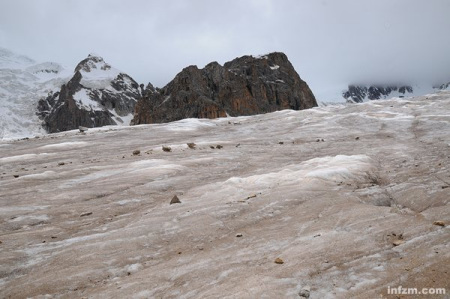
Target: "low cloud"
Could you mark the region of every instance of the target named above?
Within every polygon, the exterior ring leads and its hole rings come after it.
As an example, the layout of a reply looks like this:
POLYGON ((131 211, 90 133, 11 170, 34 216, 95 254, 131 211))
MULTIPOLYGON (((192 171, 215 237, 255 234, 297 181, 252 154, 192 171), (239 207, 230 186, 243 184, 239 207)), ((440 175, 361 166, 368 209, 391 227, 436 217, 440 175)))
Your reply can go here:
POLYGON ((157 86, 164 86, 185 66, 195 64, 201 67, 212 61, 224 62, 246 54, 261 54, 273 51, 285 52, 302 78, 308 82, 314 91, 329 86, 366 81, 397 81, 426 80, 432 82, 450 79, 450 40, 447 33, 450 28, 450 0, 381 0, 301 1, 295 0, 273 1, 218 1, 196 0, 192 1, 100 0, 33 0, 9 0, 0 2, 0 41, 2 46, 41 61, 57 61, 71 68, 91 52, 99 53, 111 64, 133 76, 136 80, 143 83, 150 82, 157 86))

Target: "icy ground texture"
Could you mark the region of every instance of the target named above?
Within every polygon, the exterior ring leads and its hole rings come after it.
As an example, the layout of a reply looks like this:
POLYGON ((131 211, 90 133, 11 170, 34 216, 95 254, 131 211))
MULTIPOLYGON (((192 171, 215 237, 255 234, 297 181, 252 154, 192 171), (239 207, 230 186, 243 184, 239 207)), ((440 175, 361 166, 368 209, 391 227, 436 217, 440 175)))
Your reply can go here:
POLYGON ((431 96, 370 102, 358 105, 324 107, 301 111, 282 111, 258 116, 204 120, 190 119, 168 124, 91 129, 85 134, 71 131, 28 140, 0 142, 0 298, 48 297, 83 298, 298 298, 297 292, 306 286, 311 286, 311 298, 376 298, 386 295, 388 286, 444 288, 450 293, 450 226, 432 225, 436 220, 450 224, 450 91, 431 96), (181 204, 168 205, 174 194, 180 198, 181 204), (170 152, 161 150, 163 145, 172 147, 170 152), (197 144, 194 150, 186 145, 191 142, 197 144), (283 259, 283 264, 273 263, 276 258, 283 259), (395 247, 393 241, 405 242, 395 247))

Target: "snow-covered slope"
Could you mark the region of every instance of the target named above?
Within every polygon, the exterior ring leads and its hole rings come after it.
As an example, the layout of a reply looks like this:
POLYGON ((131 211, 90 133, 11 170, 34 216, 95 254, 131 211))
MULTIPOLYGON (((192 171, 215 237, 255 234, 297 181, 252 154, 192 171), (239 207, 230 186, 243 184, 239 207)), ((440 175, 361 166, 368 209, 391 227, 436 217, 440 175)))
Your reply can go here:
POLYGON ((25 56, 18 55, 4 48, 0 48, 0 140, 5 139, 27 137, 45 133, 41 125, 41 121, 36 114, 37 110, 37 103, 39 99, 44 98, 50 93, 55 92, 60 89, 61 85, 67 82, 70 78, 72 72, 67 70, 59 64, 51 62, 41 63, 37 63, 33 60, 25 56))
POLYGON ((216 119, 188 119, 166 124, 95 128, 83 134, 75 130, 29 140, 0 142, 0 298, 300 298, 297 293, 310 294, 310 298, 389 298, 388 287, 446 288, 450 293, 450 188, 450 91, 430 96, 329 106, 300 111, 286 110, 263 115, 216 119), (175 194, 182 203, 169 205, 175 194))
POLYGON ((27 67, 25 66, 30 66, 36 63, 34 60, 26 56, 17 54, 5 48, 0 47, 0 68, 11 68, 13 69, 27 67))

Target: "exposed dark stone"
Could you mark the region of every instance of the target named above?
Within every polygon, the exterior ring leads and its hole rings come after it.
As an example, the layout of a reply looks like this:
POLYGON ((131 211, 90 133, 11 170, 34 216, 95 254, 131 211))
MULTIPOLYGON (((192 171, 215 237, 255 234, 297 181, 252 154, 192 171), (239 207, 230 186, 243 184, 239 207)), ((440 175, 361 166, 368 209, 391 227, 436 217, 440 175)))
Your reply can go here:
POLYGON ((137 103, 132 124, 158 123, 179 120, 185 118, 211 118, 224 117, 228 114, 232 116, 249 115, 271 112, 283 109, 293 109, 298 110, 318 106, 315 98, 308 86, 298 75, 284 53, 272 53, 260 58, 249 56, 243 56, 226 63, 222 66, 216 62, 210 63, 200 70, 195 66, 186 67, 168 84, 163 89, 157 89, 147 86, 144 95, 137 103))
POLYGON ((170 205, 174 204, 181 203, 180 199, 176 196, 178 195, 176 195, 171 199, 170 204, 170 205))
POLYGON ((450 85, 450 82, 445 83, 435 84, 433 86, 433 89, 444 90, 449 89, 450 85))
POLYGON ((93 212, 86 212, 84 213, 83 213, 79 216, 82 217, 89 216, 93 214, 93 212))

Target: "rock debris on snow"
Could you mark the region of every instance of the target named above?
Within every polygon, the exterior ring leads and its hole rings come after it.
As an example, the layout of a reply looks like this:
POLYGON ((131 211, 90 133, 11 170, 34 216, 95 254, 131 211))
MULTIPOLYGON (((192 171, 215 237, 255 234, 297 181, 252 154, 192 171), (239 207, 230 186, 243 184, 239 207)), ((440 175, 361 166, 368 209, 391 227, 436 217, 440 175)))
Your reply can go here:
POLYGON ((298 295, 302 298, 310 298, 310 293, 311 289, 310 286, 306 286, 304 287, 299 291, 298 295))
POLYGON ((181 203, 181 202, 177 195, 176 195, 171 199, 170 204, 170 205, 175 204, 181 203))
POLYGON ((443 227, 445 226, 445 222, 443 221, 435 221, 434 220, 433 225, 435 225, 443 227))
POLYGON ((81 214, 80 213, 80 217, 82 217, 89 216, 93 214, 92 212, 86 212, 81 214))

